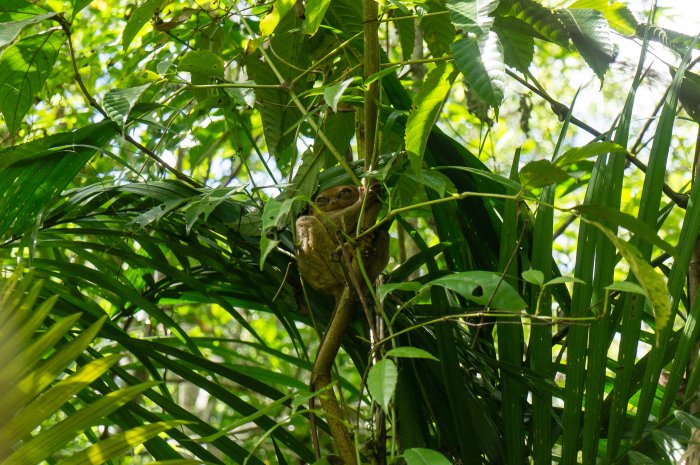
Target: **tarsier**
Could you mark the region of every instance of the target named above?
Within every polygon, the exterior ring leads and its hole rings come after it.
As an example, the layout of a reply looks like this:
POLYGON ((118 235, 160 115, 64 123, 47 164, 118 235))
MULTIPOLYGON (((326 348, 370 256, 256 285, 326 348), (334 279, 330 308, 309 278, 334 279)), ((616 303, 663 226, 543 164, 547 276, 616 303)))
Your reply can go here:
MULTIPOLYGON (((307 283, 320 292, 338 297, 347 283, 342 266, 342 255, 340 247, 344 245, 345 236, 354 237, 357 230, 357 223, 364 206, 360 231, 365 230, 374 224, 381 205, 377 192, 377 184, 367 189, 354 186, 340 186, 328 189, 318 194, 314 202, 318 210, 312 210, 311 214, 298 218, 296 225, 298 248, 298 264, 300 272, 307 283)), ((386 231, 380 230, 361 238, 357 245, 362 253, 363 264, 370 280, 374 280, 387 264, 389 235, 386 231)))
MULTIPOLYGON (((334 295, 336 302, 334 313, 325 335, 321 342, 312 372, 310 387, 312 391, 322 390, 331 383, 331 369, 340 346, 343 335, 352 320, 354 308, 357 304, 357 292, 363 293, 363 280, 355 251, 359 249, 363 267, 370 281, 374 280, 387 265, 389 254, 389 236, 387 230, 379 229, 354 240, 359 229, 360 234, 375 224, 381 205, 378 195, 379 186, 375 184, 367 188, 352 186, 338 186, 319 193, 314 202, 315 206, 309 214, 298 218, 296 226, 299 271, 306 282, 319 292, 334 295)), ((340 459, 347 465, 355 465, 354 443, 347 428, 342 420, 343 416, 334 393, 331 391, 319 397, 340 459)), ((318 448, 314 435, 314 443, 318 455, 318 448)))

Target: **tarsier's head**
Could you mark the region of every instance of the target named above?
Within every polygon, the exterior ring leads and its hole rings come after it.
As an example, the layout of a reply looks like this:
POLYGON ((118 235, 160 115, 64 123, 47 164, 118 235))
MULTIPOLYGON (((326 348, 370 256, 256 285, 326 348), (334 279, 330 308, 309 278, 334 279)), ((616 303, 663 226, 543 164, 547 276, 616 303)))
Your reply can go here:
POLYGON ((347 185, 345 186, 339 186, 328 189, 321 192, 316 196, 315 203, 319 210, 323 212, 329 212, 344 208, 354 204, 360 199, 360 191, 357 186, 347 185))

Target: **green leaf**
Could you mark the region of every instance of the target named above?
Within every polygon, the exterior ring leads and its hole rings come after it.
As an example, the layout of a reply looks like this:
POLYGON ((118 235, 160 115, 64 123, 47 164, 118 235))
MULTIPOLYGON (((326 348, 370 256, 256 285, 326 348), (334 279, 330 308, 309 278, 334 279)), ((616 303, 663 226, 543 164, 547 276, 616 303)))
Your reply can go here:
MULTIPOLYGON (((452 185, 448 177, 437 171, 423 169, 420 175, 408 172, 402 173, 400 175, 400 183, 405 183, 408 181, 411 186, 418 184, 428 187, 436 192, 439 197, 444 197, 446 190, 447 192, 448 186, 452 186, 452 185)), ((415 192, 415 188, 411 190, 415 192)))
POLYGON ((616 1, 609 2, 605 0, 578 0, 567 6, 571 9, 591 9, 596 10, 602 13, 608 21, 611 27, 621 34, 628 36, 634 36, 639 25, 633 14, 626 5, 620 2, 616 1))
POLYGON ((202 75, 207 77, 220 79, 224 79, 224 63, 222 57, 215 53, 207 50, 194 50, 185 54, 180 61, 178 66, 178 70, 202 75))
POLYGON ((624 3, 615 1, 604 10, 604 15, 611 27, 620 34, 627 36, 634 36, 639 27, 639 23, 636 19, 634 15, 624 3))
POLYGON ((655 330, 657 337, 668 323, 671 313, 671 300, 664 276, 652 267, 641 255, 638 249, 633 245, 619 238, 611 231, 600 223, 591 221, 592 224, 599 228, 614 245, 630 265, 630 269, 645 292, 651 304, 654 313, 656 326, 655 330))
POLYGON ((432 286, 439 285, 458 293, 467 299, 484 306, 488 305, 491 309, 517 312, 526 308, 527 304, 511 285, 503 280, 499 274, 485 271, 467 271, 452 274, 431 281, 425 286, 432 286))
MULTIPOLYGON (((97 379, 112 366, 117 363, 122 356, 120 353, 107 357, 97 359, 82 367, 73 374, 60 381, 39 397, 24 407, 21 415, 16 415, 0 428, 0 438, 3 444, 14 444, 25 437, 82 389, 97 379)), ((57 373, 41 370, 33 370, 29 376, 35 379, 41 379, 42 385, 47 384, 55 377, 57 373)), ((28 384, 26 378, 19 386, 24 387, 28 384)))
POLYGON ((117 127, 110 120, 84 127, 76 131, 57 134, 22 144, 0 151, 0 169, 3 173, 0 177, 0 238, 9 232, 23 233, 30 225, 35 223, 41 212, 54 197, 58 195, 101 145, 105 143, 115 135, 117 127), (19 185, 23 186, 20 191, 15 190, 19 185))
POLYGON ((324 98, 327 104, 337 113, 337 106, 341 98, 347 89, 352 83, 356 78, 350 78, 340 83, 326 87, 323 91, 324 98))
POLYGON ((539 35, 539 38, 567 47, 568 43, 568 36, 564 26, 552 10, 541 5, 540 3, 533 0, 518 0, 512 2, 508 15, 515 17, 531 27, 534 32, 539 35))
POLYGON ((546 282, 545 286, 570 283, 587 284, 581 279, 576 277, 570 276, 559 276, 561 277, 556 277, 546 282))
POLYGON ((626 455, 629 460, 630 465, 658 465, 657 461, 637 451, 632 450, 628 451, 626 455))
POLYGON ((305 14, 306 18, 305 29, 305 33, 312 36, 316 33, 331 2, 330 0, 308 0, 305 4, 305 14))
POLYGON ((135 225, 142 228, 156 221, 157 221, 182 205, 187 201, 185 198, 169 199, 164 203, 153 208, 137 216, 127 224, 128 226, 135 225))
POLYGON ((72 5, 73 5, 71 17, 71 22, 74 20, 77 15, 77 14, 94 1, 95 0, 71 0, 72 5))
POLYGON ((4 23, 24 20, 32 17, 36 15, 40 15, 46 12, 46 10, 26 0, 3 0, 0 4, 0 23, 4 23))
POLYGON ((606 220, 608 224, 624 228, 637 236, 641 239, 658 247, 666 252, 670 255, 675 256, 677 252, 675 248, 659 237, 655 229, 644 222, 628 214, 604 205, 599 205, 585 204, 574 207, 573 209, 583 214, 589 215, 593 215, 606 220))
POLYGON ((534 161, 527 164, 520 170, 519 174, 521 183, 524 187, 537 188, 542 187, 560 182, 569 177, 567 173, 563 170, 549 161, 544 159, 534 161))
POLYGON ((22 465, 32 463, 38 463, 48 458, 54 453, 60 450, 62 446, 78 432, 90 426, 103 421, 104 417, 144 391, 157 384, 156 382, 149 382, 111 392, 93 402, 82 409, 70 415, 65 419, 42 431, 21 446, 3 462, 3 465, 22 465))
POLYGON ((386 413, 389 411, 389 405, 394 394, 398 377, 398 371, 395 364, 391 360, 383 359, 370 368, 367 379, 367 384, 368 390, 374 401, 378 403, 386 413))
MULTIPOLYGON (((70 457, 57 463, 57 465, 93 465, 99 463, 104 463, 125 453, 136 448, 140 445, 162 432, 187 424, 189 422, 177 420, 171 420, 138 426, 112 436, 79 452, 75 453, 70 457)), ((203 463, 200 461, 184 461, 184 463, 203 463)))
POLYGON ((692 429, 700 429, 700 419, 687 412, 681 410, 677 410, 673 412, 676 419, 685 427, 688 432, 692 431, 692 429))
POLYGON ((605 141, 593 141, 583 146, 570 149, 557 158, 554 162, 555 165, 562 168, 589 158, 609 153, 614 154, 625 154, 627 149, 613 142, 605 141))
POLYGON ((54 12, 38 14, 28 18, 21 20, 9 22, 2 21, 2 17, 7 15, 0 13, 0 24, 2 24, 2 28, 0 28, 0 51, 12 42, 13 42, 22 29, 28 26, 53 17, 58 14, 54 12))
POLYGON ((446 6, 450 13, 450 18, 453 24, 465 32, 473 33, 479 36, 488 32, 494 20, 491 15, 498 5, 500 0, 448 0, 446 6))
POLYGON ((522 276, 525 281, 538 286, 542 286, 544 283, 544 274, 538 270, 531 269, 522 272, 522 276))
POLYGON ((503 100, 505 87, 505 65, 502 46, 496 33, 491 31, 486 34, 477 38, 463 38, 452 44, 451 49, 454 55, 455 62, 468 83, 484 102, 494 108, 498 108, 503 100))
POLYGON ((564 25, 572 41, 581 55, 602 82, 605 73, 617 55, 617 49, 613 40, 608 22, 599 11, 590 9, 559 9, 556 13, 564 25))
POLYGON ((504 60, 506 64, 513 67, 522 73, 526 73, 534 57, 534 35, 538 35, 531 30, 531 28, 522 21, 513 17, 504 17, 498 16, 495 20, 494 25, 492 29, 496 32, 503 47, 504 60))
POLYGON ((644 289, 639 285, 633 282, 629 281, 621 281, 615 282, 604 288, 610 291, 614 291, 630 293, 638 294, 646 296, 644 289))
POLYGON ((396 347, 388 351, 384 356, 386 357, 413 358, 435 360, 433 361, 440 361, 430 353, 425 350, 416 347, 406 346, 402 346, 400 347, 396 347))
POLYGON ((155 12, 161 8, 164 0, 146 0, 135 9, 133 11, 122 33, 122 48, 126 51, 135 37, 143 27, 153 16, 155 12))
POLYGON ((128 117, 131 111, 143 94, 151 85, 151 82, 140 86, 122 89, 112 89, 105 96, 103 104, 108 116, 124 130, 128 117))
POLYGON ((403 456, 406 462, 406 465, 451 465, 451 462, 439 452, 430 449, 420 448, 412 448, 404 451, 403 456))
POLYGON ((686 71, 680 87, 678 97, 683 107, 689 115, 695 122, 700 124, 700 75, 687 71, 686 71))
POLYGON ((199 217, 203 215, 203 220, 206 222, 211 214, 217 207, 230 198, 230 196, 243 190, 244 186, 236 186, 228 188, 218 188, 208 189, 201 195, 187 205, 185 219, 186 233, 189 234, 193 225, 199 217))
POLYGON ((450 45, 453 41, 455 36, 455 30, 451 23, 447 14, 438 14, 447 11, 443 5, 437 1, 430 1, 426 3, 430 8, 431 15, 420 18, 420 26, 423 31, 426 44, 432 56, 437 57, 443 56, 449 51, 450 45))
POLYGON ((273 33, 284 16, 293 8, 295 1, 293 0, 274 0, 271 11, 260 21, 260 32, 263 36, 267 36, 273 33))
POLYGON ((378 287, 378 296, 381 301, 390 293, 395 290, 401 290, 406 291, 419 292, 423 287, 419 282, 415 281, 406 281, 408 282, 391 283, 387 284, 383 284, 378 287))
POLYGON ((415 22, 413 18, 408 18, 406 19, 394 20, 394 24, 397 29, 403 60, 410 60, 412 56, 415 45, 415 22))
POLYGON ((9 132, 16 134, 25 115, 36 103, 36 98, 53 70, 58 55, 64 41, 64 36, 61 31, 53 29, 47 32, 24 38, 6 49, 0 60, 0 110, 5 118, 9 132))
POLYGON ((287 199, 282 202, 280 202, 274 199, 270 199, 264 206, 262 221, 263 235, 274 229, 282 229, 288 221, 289 212, 295 199, 287 199))
POLYGON ((416 97, 406 124, 405 143, 412 169, 416 174, 422 171, 423 157, 429 134, 436 122, 439 112, 452 84, 454 77, 452 65, 447 62, 440 62, 427 76, 416 97))

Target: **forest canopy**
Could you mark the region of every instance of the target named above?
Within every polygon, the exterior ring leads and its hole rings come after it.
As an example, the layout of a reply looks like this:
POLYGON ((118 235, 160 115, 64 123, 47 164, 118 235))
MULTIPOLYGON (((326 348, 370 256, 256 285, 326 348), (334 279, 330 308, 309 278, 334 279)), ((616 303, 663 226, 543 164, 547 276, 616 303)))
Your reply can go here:
POLYGON ((550 2, 531 0, 338 0, 210 1, 1 0, 0 17, 0 465, 45 463, 282 464, 598 464, 696 463, 700 419, 698 358, 700 189, 695 183, 700 151, 699 19, 692 6, 601 0, 550 2))

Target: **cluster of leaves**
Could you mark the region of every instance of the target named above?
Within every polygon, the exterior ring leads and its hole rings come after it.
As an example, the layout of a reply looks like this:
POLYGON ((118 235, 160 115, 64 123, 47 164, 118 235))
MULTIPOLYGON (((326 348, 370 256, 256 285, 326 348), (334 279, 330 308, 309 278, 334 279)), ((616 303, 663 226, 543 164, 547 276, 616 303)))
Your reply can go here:
POLYGON ((0 6, 0 110, 7 129, 0 138, 0 260, 4 268, 13 271, 19 258, 34 270, 18 286, 12 278, 1 310, 17 320, 16 354, 39 328, 47 331, 25 354, 0 368, 0 392, 24 397, 0 416, 0 433, 11 450, 0 452, 8 464, 63 457, 70 448, 92 444, 65 461, 108 460, 130 448, 161 461, 223 463, 312 462, 305 386, 316 336, 304 328, 328 323, 332 301, 303 287, 293 262, 294 245, 289 225, 315 191, 370 175, 385 185, 387 209, 381 221, 407 231, 418 253, 393 262, 377 295, 388 336, 371 348, 367 343, 367 324, 360 317, 343 344, 353 368, 340 371, 352 380, 367 373, 368 397, 357 383, 343 382, 347 406, 357 405, 358 426, 377 408, 388 414, 390 428, 359 432, 373 444, 362 457, 409 463, 513 463, 576 463, 580 450, 585 463, 668 459, 672 454, 664 444, 689 438, 670 421, 692 428, 698 422, 687 413, 700 381, 697 364, 684 379, 700 328, 695 324, 700 308, 684 285, 700 221, 698 185, 686 194, 672 193, 663 209, 664 179, 679 97, 697 95, 697 79, 685 72, 695 43, 692 38, 638 22, 621 2, 582 0, 554 11, 533 0, 464 0, 392 1, 382 13, 390 46, 380 54, 382 70, 366 76, 361 69, 368 33, 361 3, 353 0, 275 1, 272 5, 246 6, 240 2, 179 3, 147 0, 133 8, 94 0, 73 0, 52 11, 27 0, 4 0, 0 6), (565 105, 553 105, 554 117, 564 120, 555 154, 520 167, 516 152, 510 178, 494 174, 458 140, 436 126, 460 74, 475 97, 498 113, 510 78, 543 88, 527 70, 544 42, 576 50, 601 81, 615 58, 613 32, 659 43, 684 57, 668 92, 653 140, 636 218, 620 212, 626 165, 635 98, 643 74, 638 71, 615 126, 582 147, 563 150, 574 115, 565 105), (592 159, 584 204, 569 212, 579 218, 574 277, 563 277, 553 257, 555 204, 568 193, 555 187, 592 159), (347 157, 360 143, 365 90, 380 81, 377 151, 379 167, 369 174, 347 157), (658 238, 658 225, 672 208, 687 208, 676 246, 658 238), (177 400, 185 385, 197 387, 207 401, 208 409, 185 408, 177 400), (399 70, 429 62, 421 86, 399 70), (632 271, 629 282, 613 282, 620 255, 632 271), (428 59, 412 60, 417 30, 422 34, 428 59), (674 260, 655 269, 649 263, 655 248, 674 260), (40 371, 32 365, 54 347, 55 353, 40 371), (39 376, 30 393, 11 388, 39 376), (214 314, 233 329, 219 334, 214 314), (639 360, 636 355, 643 341, 653 348, 639 360), (618 227, 633 234, 630 242, 617 238, 618 227), (680 382, 686 383, 685 399, 675 399, 680 382), (38 299, 41 311, 30 317, 25 314, 38 299), (657 384, 662 368, 668 371, 666 387, 657 384), (103 424, 105 441, 89 426, 103 424), (81 429, 85 437, 61 449, 81 429), (66 419, 49 417, 58 408, 66 419))

